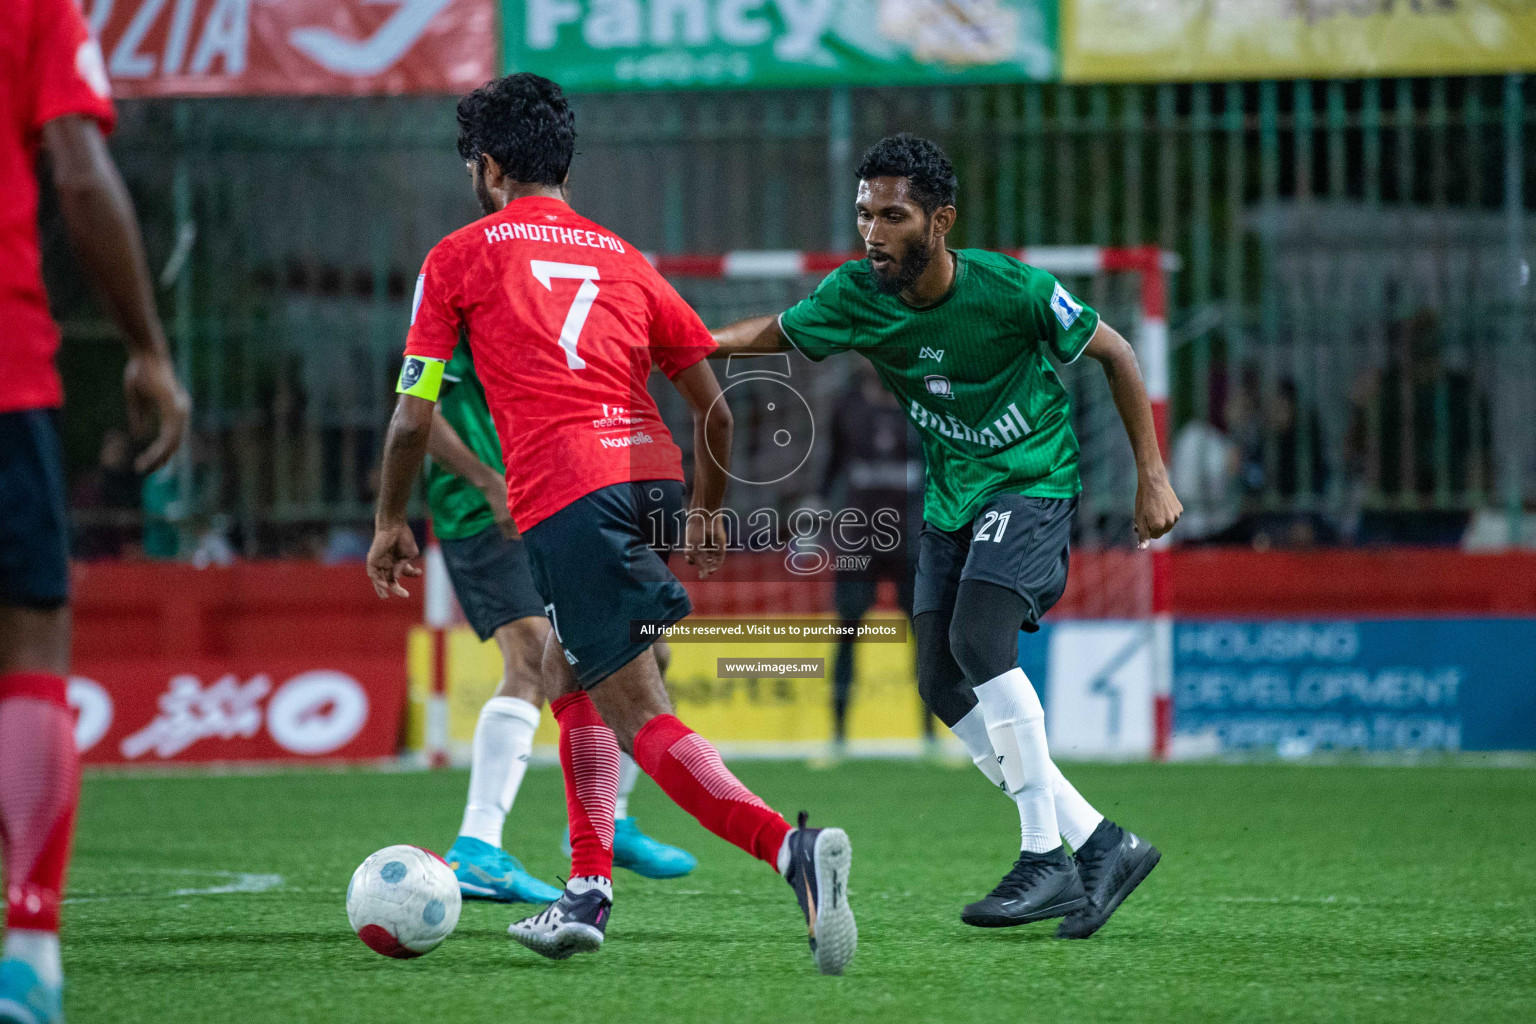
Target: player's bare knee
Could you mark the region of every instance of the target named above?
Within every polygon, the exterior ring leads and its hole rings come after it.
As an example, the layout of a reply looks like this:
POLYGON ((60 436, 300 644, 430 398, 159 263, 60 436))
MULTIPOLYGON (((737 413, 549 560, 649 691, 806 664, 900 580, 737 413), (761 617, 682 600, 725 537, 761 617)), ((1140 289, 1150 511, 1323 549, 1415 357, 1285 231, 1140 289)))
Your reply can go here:
POLYGON ((672 660, 672 650, 670 644, 665 641, 659 640, 654 643, 652 649, 658 670, 662 676, 666 675, 672 660))
POLYGON ((0 674, 31 671, 63 676, 68 676, 72 621, 70 607, 66 604, 53 608, 26 608, 14 606, 0 606, 0 674))
POLYGON ((546 697, 547 689, 544 666, 545 646, 551 630, 546 619, 531 616, 518 619, 506 624, 497 630, 496 638, 503 657, 504 667, 503 680, 495 695, 515 697, 536 705, 546 697))
POLYGON ((540 677, 545 695, 551 701, 566 694, 576 692, 583 688, 565 657, 563 649, 551 632, 545 639, 540 677))

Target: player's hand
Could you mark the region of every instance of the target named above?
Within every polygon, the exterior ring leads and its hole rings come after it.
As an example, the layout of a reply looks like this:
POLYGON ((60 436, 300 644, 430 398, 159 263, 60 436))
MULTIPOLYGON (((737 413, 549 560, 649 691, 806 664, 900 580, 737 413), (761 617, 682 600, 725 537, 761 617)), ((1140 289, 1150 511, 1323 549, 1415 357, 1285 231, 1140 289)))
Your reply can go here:
POLYGON ((400 583, 401 578, 422 576, 422 569, 410 562, 419 555, 419 548, 408 524, 401 523, 397 525, 377 527, 366 562, 367 572, 378 597, 385 600, 391 596, 409 597, 409 593, 400 583))
POLYGON ((170 359, 163 355, 135 355, 129 357, 124 373, 124 388, 130 433, 140 439, 157 427, 155 439, 135 460, 135 470, 142 474, 150 473, 166 464, 181 445, 186 433, 190 414, 190 398, 176 377, 170 359))
POLYGON ((711 514, 695 508, 686 517, 684 554, 687 562, 697 568, 699 580, 705 580, 720 568, 724 561, 728 539, 725 517, 717 513, 711 514))
POLYGON ((505 538, 515 540, 520 539, 520 534, 511 515, 509 508, 507 487, 504 478, 493 472, 486 475, 480 484, 479 488, 489 504, 494 515, 496 524, 505 538))
POLYGON ((1152 478, 1143 477, 1139 480, 1135 508, 1135 528, 1138 539, 1138 549, 1146 549, 1152 540, 1167 534, 1182 515, 1183 507, 1165 476, 1152 478))

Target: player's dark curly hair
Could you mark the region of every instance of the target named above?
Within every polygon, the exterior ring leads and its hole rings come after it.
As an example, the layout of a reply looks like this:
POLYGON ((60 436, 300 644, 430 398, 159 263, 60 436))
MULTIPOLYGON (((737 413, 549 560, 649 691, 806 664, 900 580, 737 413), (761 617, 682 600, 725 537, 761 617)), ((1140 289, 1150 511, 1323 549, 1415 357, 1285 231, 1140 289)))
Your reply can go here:
POLYGON ((930 215, 942 206, 955 204, 958 179, 951 162, 942 149, 932 141, 904 132, 881 140, 865 152, 856 171, 857 179, 864 180, 879 177, 897 177, 909 179, 908 194, 930 215))
POLYGON ((513 180, 521 183, 557 186, 565 182, 574 153, 575 138, 574 115, 558 83, 523 71, 490 81, 463 97, 457 105, 458 152, 465 161, 478 161, 481 154, 489 154, 513 180))

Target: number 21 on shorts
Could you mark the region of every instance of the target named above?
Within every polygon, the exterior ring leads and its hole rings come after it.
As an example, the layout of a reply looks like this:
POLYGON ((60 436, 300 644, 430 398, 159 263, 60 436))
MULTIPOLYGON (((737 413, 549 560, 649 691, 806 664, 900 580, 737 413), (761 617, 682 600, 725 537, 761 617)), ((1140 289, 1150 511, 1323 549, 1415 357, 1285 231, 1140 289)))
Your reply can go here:
POLYGON ((578 353, 578 341, 594 302, 599 293, 599 272, 597 267, 531 259, 530 268, 535 278, 547 289, 554 292, 554 280, 577 280, 581 281, 565 319, 557 344, 564 350, 568 368, 574 370, 585 369, 586 363, 578 353))
POLYGON ((990 540, 1001 543, 1011 517, 1011 511, 1001 512, 990 510, 983 515, 982 524, 973 539, 978 542, 990 540), (988 536, 989 531, 995 527, 995 532, 992 536, 988 536))

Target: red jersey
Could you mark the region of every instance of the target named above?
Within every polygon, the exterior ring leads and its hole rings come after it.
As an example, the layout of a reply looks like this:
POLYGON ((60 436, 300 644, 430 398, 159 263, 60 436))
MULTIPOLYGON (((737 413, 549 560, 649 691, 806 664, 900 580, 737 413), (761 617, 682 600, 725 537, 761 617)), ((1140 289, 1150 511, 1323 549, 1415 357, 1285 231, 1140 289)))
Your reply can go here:
POLYGON ((0 4, 0 412, 58 406, 62 401, 62 387, 53 360, 59 341, 59 332, 51 318, 42 279, 37 219, 39 191, 36 168, 42 126, 49 121, 71 113, 94 117, 107 132, 115 121, 109 86, 99 47, 92 38, 74 0, 3 0, 0 4))
POLYGON ((508 472, 509 508, 519 529, 528 529, 586 494, 617 483, 655 479, 683 480, 681 455, 645 385, 654 365, 670 378, 707 356, 717 346, 697 315, 637 249, 556 199, 528 196, 448 236, 429 253, 418 282, 406 355, 447 361, 465 331, 499 436, 508 472))

